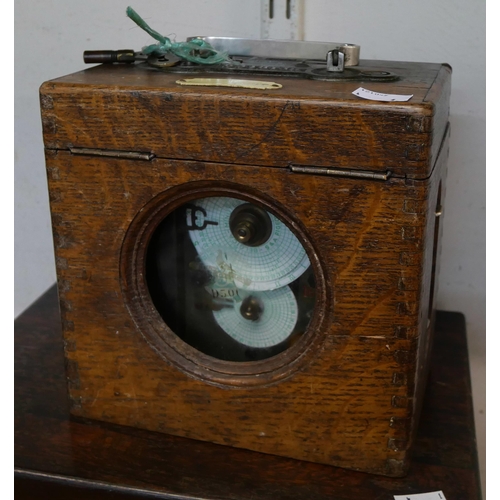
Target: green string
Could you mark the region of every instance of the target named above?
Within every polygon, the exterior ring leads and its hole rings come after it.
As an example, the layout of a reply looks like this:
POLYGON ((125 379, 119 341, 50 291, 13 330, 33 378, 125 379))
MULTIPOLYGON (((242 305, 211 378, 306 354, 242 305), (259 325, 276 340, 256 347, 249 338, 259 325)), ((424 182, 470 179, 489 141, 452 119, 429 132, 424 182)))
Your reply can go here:
POLYGON ((160 43, 147 46, 142 49, 143 53, 147 55, 153 54, 159 56, 165 55, 170 52, 182 59, 195 63, 211 65, 220 63, 228 59, 227 53, 222 53, 217 51, 207 42, 201 39, 194 39, 188 42, 172 42, 169 38, 162 35, 153 29, 129 6, 126 11, 128 17, 151 36, 160 43))

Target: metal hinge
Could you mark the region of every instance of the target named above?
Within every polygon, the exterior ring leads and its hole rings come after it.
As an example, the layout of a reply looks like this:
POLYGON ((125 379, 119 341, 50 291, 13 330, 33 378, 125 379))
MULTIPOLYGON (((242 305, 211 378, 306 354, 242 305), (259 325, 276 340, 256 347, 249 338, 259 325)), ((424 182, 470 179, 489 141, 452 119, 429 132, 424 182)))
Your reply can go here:
POLYGON ((152 160, 156 156, 150 152, 142 152, 128 151, 114 150, 91 148, 71 147, 69 149, 72 154, 80 155, 84 155, 119 158, 138 160, 144 160, 148 161, 152 160))
POLYGON ((328 167, 318 167, 300 166, 290 165, 290 170, 295 173, 311 174, 316 175, 321 175, 336 176, 356 178, 379 180, 388 180, 391 175, 391 171, 386 171, 385 173, 359 170, 347 170, 328 167))

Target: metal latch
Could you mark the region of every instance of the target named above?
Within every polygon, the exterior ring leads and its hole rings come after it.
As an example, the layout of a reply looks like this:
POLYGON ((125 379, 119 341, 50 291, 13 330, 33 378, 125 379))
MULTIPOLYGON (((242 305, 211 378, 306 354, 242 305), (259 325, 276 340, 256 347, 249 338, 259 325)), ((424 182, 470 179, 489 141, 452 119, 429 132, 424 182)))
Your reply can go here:
POLYGON ((243 57, 252 57, 270 59, 325 61, 328 71, 343 71, 345 67, 350 67, 359 65, 360 46, 355 44, 332 42, 318 42, 287 40, 253 39, 222 37, 199 36, 186 38, 188 42, 197 39, 207 41, 215 50, 228 53, 232 58, 243 57))
POLYGON ((341 51, 337 49, 333 49, 327 53, 326 63, 326 67, 327 71, 336 72, 340 72, 344 71, 345 63, 345 54, 341 51))
MULTIPOLYGON (((233 75, 257 75, 295 77, 307 79, 329 81, 343 80, 366 81, 394 81, 400 79, 397 75, 379 68, 363 68, 360 64, 360 45, 332 42, 317 42, 286 40, 266 40, 204 36, 187 38, 186 45, 195 41, 201 41, 219 53, 229 55, 225 60, 216 64, 200 64, 188 61, 171 53, 167 54, 152 52, 147 55, 133 50, 107 51, 84 51, 84 63, 131 63, 143 61, 149 65, 168 72, 184 74, 200 74, 213 73, 233 75)), ((204 50, 193 48, 191 56, 203 59, 204 50)))

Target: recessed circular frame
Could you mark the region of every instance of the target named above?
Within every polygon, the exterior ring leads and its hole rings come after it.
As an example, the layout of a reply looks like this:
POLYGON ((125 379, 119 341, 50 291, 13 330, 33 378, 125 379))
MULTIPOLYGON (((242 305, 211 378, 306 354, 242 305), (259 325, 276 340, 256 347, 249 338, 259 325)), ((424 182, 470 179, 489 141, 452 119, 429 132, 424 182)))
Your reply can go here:
POLYGON ((289 210, 259 191, 235 183, 208 181, 195 181, 173 187, 159 194, 140 210, 130 225, 124 239, 121 255, 120 269, 122 290, 126 304, 137 328, 152 348, 169 364, 191 376, 219 386, 247 387, 269 385, 289 377, 301 369, 314 358, 326 336, 333 300, 331 291, 327 284, 325 269, 304 227, 289 210), (180 207, 196 200, 210 197, 232 197, 259 207, 276 217, 290 229, 304 247, 311 265, 315 283, 315 305, 306 331, 295 343, 282 352, 266 359, 238 362, 215 358, 199 351, 184 341, 168 326, 153 303, 146 277, 146 263, 149 244, 156 230, 166 217, 180 207))

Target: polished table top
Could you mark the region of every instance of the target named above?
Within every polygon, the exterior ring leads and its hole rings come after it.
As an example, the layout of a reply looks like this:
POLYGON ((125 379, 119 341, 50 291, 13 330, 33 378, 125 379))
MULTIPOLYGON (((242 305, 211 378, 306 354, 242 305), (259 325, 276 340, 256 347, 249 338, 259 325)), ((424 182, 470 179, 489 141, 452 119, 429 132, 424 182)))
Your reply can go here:
POLYGON ((461 313, 438 312, 432 366, 410 473, 404 478, 389 478, 315 464, 99 422, 92 422, 70 417, 68 410, 63 351, 56 288, 52 287, 15 321, 15 489, 16 499, 123 499, 138 498, 264 500, 279 499, 392 500, 394 495, 412 494, 442 490, 448 500, 475 500, 481 498, 465 326, 465 319, 461 313))

